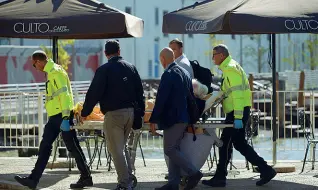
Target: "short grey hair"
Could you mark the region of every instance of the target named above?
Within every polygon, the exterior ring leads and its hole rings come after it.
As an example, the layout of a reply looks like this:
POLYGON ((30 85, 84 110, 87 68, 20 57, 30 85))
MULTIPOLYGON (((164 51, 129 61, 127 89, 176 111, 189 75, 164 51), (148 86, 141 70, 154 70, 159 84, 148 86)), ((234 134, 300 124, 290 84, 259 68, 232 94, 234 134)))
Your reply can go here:
POLYGON ((214 50, 218 53, 222 53, 223 55, 227 57, 228 55, 229 57, 229 53, 228 48, 227 46, 223 44, 220 44, 216 46, 212 49, 214 50))

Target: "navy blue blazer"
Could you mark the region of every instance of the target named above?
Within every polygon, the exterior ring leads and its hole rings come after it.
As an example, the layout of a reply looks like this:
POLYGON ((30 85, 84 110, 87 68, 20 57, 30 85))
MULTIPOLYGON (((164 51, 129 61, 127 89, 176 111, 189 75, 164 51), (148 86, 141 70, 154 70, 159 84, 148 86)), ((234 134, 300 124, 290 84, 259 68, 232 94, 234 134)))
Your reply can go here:
POLYGON ((189 115, 187 111, 187 107, 188 105, 187 101, 187 97, 191 92, 193 96, 192 80, 188 72, 179 66, 175 63, 171 63, 162 75, 157 94, 154 108, 150 119, 150 123, 154 123, 158 124, 158 128, 162 130, 169 128, 173 125, 179 123, 189 123, 189 115))

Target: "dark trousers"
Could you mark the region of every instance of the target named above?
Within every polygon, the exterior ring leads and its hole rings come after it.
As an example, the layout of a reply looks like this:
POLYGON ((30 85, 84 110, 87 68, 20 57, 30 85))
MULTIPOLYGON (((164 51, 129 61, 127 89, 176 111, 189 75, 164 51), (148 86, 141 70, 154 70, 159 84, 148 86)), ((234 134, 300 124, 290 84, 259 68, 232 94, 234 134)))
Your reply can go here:
MULTIPOLYGON (((45 168, 47 164, 52 151, 52 145, 58 136, 60 132, 60 126, 62 122, 62 115, 58 114, 50 117, 48 122, 45 126, 44 131, 40 145, 38 158, 34 168, 30 174, 29 178, 37 182, 39 181, 45 168)), ((62 131, 62 136, 65 144, 67 148, 72 154, 76 161, 79 170, 82 176, 90 176, 90 171, 88 165, 87 167, 86 159, 80 146, 76 134, 75 130, 65 131, 67 132, 62 131)))
MULTIPOLYGON (((261 174, 265 172, 270 168, 264 160, 264 159, 259 156, 255 151, 247 142, 245 135, 245 126, 248 120, 250 113, 250 107, 245 107, 244 109, 242 121, 243 121, 243 129, 228 128, 224 128, 221 136, 221 140, 223 141, 223 146, 219 150, 219 163, 217 167, 217 170, 214 177, 216 179, 225 180, 227 175, 227 167, 231 158, 233 150, 233 146, 238 151, 254 166, 258 166, 261 174)), ((225 123, 229 124, 233 124, 234 120, 234 112, 231 112, 226 115, 226 119, 225 123)))
POLYGON ((169 157, 168 170, 169 173, 168 180, 170 184, 174 184, 178 185, 180 183, 181 177, 181 169, 186 172, 189 176, 193 175, 198 171, 196 168, 180 150, 180 147, 181 141, 184 135, 185 129, 186 129, 188 124, 184 123, 177 123, 179 124, 175 124, 169 128, 164 130, 164 137, 163 141, 164 147, 164 153, 169 157))

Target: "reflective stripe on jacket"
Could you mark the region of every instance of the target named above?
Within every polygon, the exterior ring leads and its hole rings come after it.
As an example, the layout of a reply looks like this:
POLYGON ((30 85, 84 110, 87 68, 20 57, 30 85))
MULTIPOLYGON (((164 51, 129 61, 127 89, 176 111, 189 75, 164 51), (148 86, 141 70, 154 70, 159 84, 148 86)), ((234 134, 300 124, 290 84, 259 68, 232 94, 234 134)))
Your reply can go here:
POLYGON ((44 66, 44 70, 47 74, 46 91, 46 101, 45 106, 49 117, 57 114, 62 113, 62 117, 67 117, 70 115, 70 111, 74 108, 73 96, 70 81, 67 73, 62 67, 62 66, 55 64, 52 59, 49 59, 45 67, 44 66))
POLYGON ((235 119, 242 119, 244 107, 251 106, 251 93, 248 80, 246 75, 242 67, 234 60, 229 56, 220 64, 219 69, 223 72, 222 79, 221 90, 226 94, 226 98, 224 100, 222 104, 223 109, 226 114, 234 111, 234 115, 235 119))

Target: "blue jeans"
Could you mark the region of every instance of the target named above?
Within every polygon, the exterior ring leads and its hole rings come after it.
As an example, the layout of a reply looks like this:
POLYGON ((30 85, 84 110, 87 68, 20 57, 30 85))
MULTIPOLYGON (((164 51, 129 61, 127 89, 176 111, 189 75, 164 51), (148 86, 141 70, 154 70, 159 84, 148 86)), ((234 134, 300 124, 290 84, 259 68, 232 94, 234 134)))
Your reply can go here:
POLYGON ((189 176, 193 175, 198 171, 195 167, 186 157, 180 150, 180 146, 187 124, 185 123, 180 123, 174 125, 169 128, 164 130, 164 152, 169 158, 168 170, 169 174, 168 179, 169 183, 174 184, 179 184, 181 180, 181 169, 185 171, 189 176))

